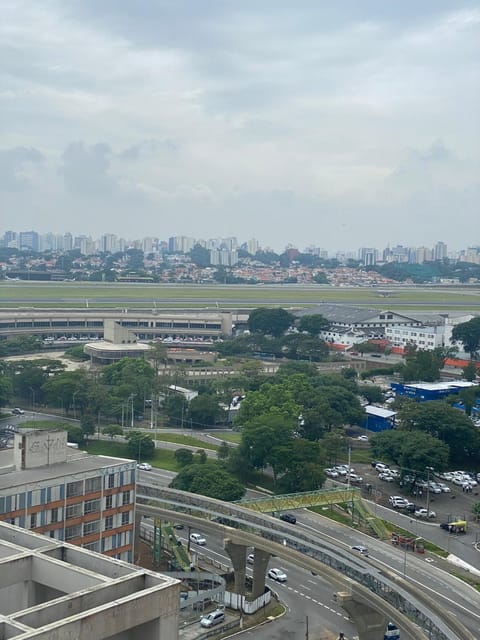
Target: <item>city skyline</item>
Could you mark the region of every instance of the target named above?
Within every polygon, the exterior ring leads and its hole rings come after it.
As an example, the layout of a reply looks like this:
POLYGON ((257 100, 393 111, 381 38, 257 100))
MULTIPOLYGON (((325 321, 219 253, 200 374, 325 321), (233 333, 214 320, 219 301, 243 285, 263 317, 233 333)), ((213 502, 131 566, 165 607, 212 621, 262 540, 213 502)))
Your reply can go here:
MULTIPOLYGON (((79 249, 82 255, 91 255, 98 253, 111 253, 123 252, 132 248, 140 249, 146 253, 169 253, 188 254, 197 244, 211 251, 233 252, 237 261, 237 252, 241 249, 253 256, 259 251, 274 251, 271 247, 263 247, 256 238, 240 239, 236 237, 197 238, 189 236, 172 236, 166 239, 153 236, 125 239, 113 233, 105 233, 95 238, 86 233, 75 235, 68 231, 61 234, 50 232, 42 234, 35 230, 24 231, 0 230, 0 247, 12 248, 22 250, 32 249, 41 253, 50 251, 58 253, 79 249)), ((478 263, 480 259, 480 245, 469 244, 453 249, 442 240, 438 240, 430 246, 392 244, 382 248, 360 246, 351 251, 340 248, 331 252, 322 247, 311 245, 304 247, 287 244, 277 254, 297 252, 315 255, 325 259, 337 258, 341 261, 349 259, 357 260, 366 267, 384 262, 399 262, 420 263, 445 259, 460 260, 467 262, 478 263)))
POLYGON ((97 236, 112 228, 119 236, 257 237, 262 246, 321 246, 330 252, 397 244, 429 247, 442 237, 459 249, 480 209, 480 81, 480 9, 476 0, 425 0, 421 3, 341 0, 335 3, 287 2, 280 0, 196 3, 138 2, 133 12, 130 1, 57 0, 29 4, 2 0, 2 90, 0 94, 0 120, 4 123, 0 153, 0 207, 4 228, 69 229, 77 235, 88 229, 97 236))

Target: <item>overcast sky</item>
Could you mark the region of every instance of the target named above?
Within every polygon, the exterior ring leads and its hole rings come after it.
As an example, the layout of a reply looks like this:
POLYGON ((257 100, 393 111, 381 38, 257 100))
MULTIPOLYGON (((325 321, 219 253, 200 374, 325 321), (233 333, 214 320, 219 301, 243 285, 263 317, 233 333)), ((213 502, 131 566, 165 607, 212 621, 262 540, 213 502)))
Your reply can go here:
POLYGON ((0 0, 0 234, 7 229, 81 233, 94 236, 109 232, 128 238, 173 236, 254 238, 278 251, 290 243, 302 249, 311 244, 331 250, 394 244, 431 246, 441 239, 452 249, 480 243, 480 2, 463 0, 0 0))

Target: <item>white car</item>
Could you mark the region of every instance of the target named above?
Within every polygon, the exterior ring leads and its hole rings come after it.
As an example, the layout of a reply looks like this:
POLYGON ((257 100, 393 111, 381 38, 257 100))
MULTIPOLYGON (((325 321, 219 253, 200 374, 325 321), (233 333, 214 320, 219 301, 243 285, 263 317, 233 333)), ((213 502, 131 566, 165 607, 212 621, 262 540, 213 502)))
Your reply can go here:
POLYGON ((249 553, 247 557, 247 561, 249 564, 253 564, 254 562, 254 553, 249 553))
POLYGON ((202 617, 200 621, 201 626, 205 628, 209 628, 221 623, 225 621, 225 615, 224 611, 219 609, 208 614, 202 617))
POLYGON ((394 482, 394 477, 388 473, 380 473, 378 477, 381 480, 388 482, 394 482))
POLYGON ((375 470, 380 473, 383 473, 389 469, 389 465, 379 462, 377 462, 375 466, 375 470))
POLYGON ((437 514, 433 511, 429 511, 428 512, 426 508, 419 508, 421 509, 417 509, 414 513, 415 516, 421 518, 435 518, 437 514))
POLYGON ((345 477, 348 482, 349 479, 351 483, 355 484, 359 484, 363 482, 363 477, 360 476, 354 473, 350 473, 345 476, 345 477))
POLYGON ((352 549, 353 550, 358 552, 362 555, 368 557, 369 554, 368 549, 366 546, 362 545, 355 545, 351 547, 352 549))
POLYGON ((152 466, 148 463, 146 462, 142 462, 144 463, 140 463, 137 465, 137 469, 146 471, 150 471, 152 470, 152 466))
POLYGON ((451 492, 451 488, 447 485, 444 483, 438 483, 438 485, 440 488, 442 493, 449 493, 451 492))
POLYGON ((206 538, 201 535, 202 534, 196 533, 191 533, 190 536, 190 542, 197 544, 201 546, 205 546, 206 544, 206 538))
POLYGON ((369 439, 367 435, 359 435, 357 438, 358 441, 367 442, 368 442, 369 439))
POLYGON ((339 475, 338 471, 332 468, 328 468, 324 470, 326 471, 325 472, 328 478, 337 478, 339 475))
POLYGON ((278 568, 271 568, 268 572, 268 577, 279 582, 286 582, 287 580, 287 576, 285 572, 278 568))

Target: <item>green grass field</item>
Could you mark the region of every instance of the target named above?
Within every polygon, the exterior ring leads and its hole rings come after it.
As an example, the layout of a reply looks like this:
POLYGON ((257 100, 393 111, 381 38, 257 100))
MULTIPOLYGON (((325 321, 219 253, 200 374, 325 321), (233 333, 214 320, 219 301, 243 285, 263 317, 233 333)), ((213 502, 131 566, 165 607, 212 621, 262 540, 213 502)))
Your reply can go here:
POLYGON ((184 435, 176 433, 162 433, 161 431, 156 433, 156 437, 157 441, 162 442, 174 443, 176 444, 195 447, 199 449, 207 449, 217 451, 219 447, 218 445, 212 443, 206 442, 189 435, 184 435))
POLYGON ((61 282, 56 283, 8 282, 1 281, 0 286, 0 302, 6 307, 32 306, 37 307, 84 307, 95 308, 122 307, 151 308, 154 303, 163 307, 202 308, 219 306, 234 308, 245 308, 261 305, 296 305, 332 302, 369 305, 377 308, 398 307, 405 309, 413 309, 422 304, 422 309, 435 310, 453 305, 457 310, 467 310, 480 306, 480 288, 444 288, 395 286, 388 288, 390 296, 382 297, 377 288, 342 288, 326 286, 280 285, 237 285, 233 286, 145 284, 61 282))
MULTIPOLYGON (((102 455, 121 458, 133 459, 131 455, 128 451, 127 444, 113 441, 90 440, 87 446, 83 448, 91 454, 98 455, 102 455)), ((164 450, 160 448, 155 450, 154 457, 148 460, 150 464, 154 467, 171 471, 178 472, 180 468, 175 459, 173 450, 164 450)))

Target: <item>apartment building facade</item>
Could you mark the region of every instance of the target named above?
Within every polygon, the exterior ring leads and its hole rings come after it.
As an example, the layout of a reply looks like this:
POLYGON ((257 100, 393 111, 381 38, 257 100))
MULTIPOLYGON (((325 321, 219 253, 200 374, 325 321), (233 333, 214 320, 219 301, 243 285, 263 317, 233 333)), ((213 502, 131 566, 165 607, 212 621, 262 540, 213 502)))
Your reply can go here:
POLYGON ((66 542, 128 562, 133 562, 135 508, 135 485, 136 463, 132 461, 102 456, 92 456, 67 446, 67 432, 62 430, 31 430, 14 435, 14 448, 0 450, 0 520, 47 536, 56 541, 66 542))

